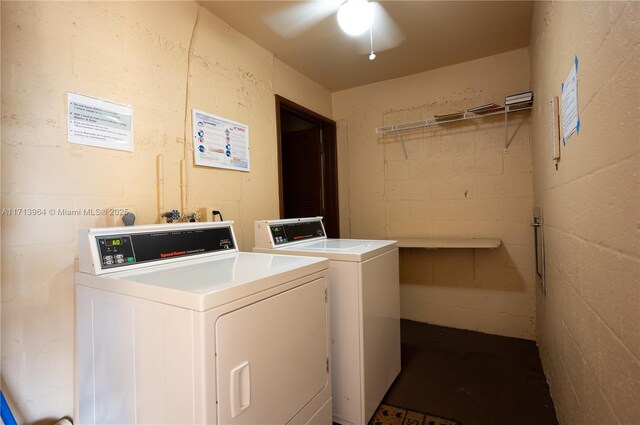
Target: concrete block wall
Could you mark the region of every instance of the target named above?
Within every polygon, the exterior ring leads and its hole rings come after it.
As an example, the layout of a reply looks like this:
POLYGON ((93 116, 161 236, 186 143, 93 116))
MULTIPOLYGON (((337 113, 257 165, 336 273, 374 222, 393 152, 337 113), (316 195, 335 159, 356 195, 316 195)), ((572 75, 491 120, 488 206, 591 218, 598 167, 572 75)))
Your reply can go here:
MULTIPOLYGON (((250 250, 253 245, 253 220, 278 217, 277 149, 274 94, 295 94, 297 102, 326 114, 331 112, 331 94, 286 66, 274 66, 273 55, 241 35, 193 1, 179 2, 1 2, 2 98, 2 208, 78 209, 133 206, 137 214, 137 224, 153 224, 158 218, 156 190, 157 156, 162 155, 164 174, 164 209, 180 209, 180 160, 187 162, 187 212, 208 206, 222 211, 224 218, 233 220, 241 249, 250 250), (132 105, 134 112, 134 151, 130 153, 67 143, 66 91, 73 91, 132 105), (250 125, 251 173, 194 166, 191 145, 191 107, 250 125)), ((73 412, 74 370, 74 273, 77 268, 77 228, 107 226, 108 216, 8 213, 2 215, 1 362, 3 392, 13 401, 14 412, 21 423, 52 422, 73 412)))
POLYGON ((339 144, 347 155, 346 163, 339 165, 349 177, 347 182, 341 180, 340 191, 348 197, 347 205, 341 200, 341 214, 350 216, 349 231, 352 238, 493 237, 503 239, 498 249, 401 249, 401 311, 404 318, 448 326, 531 339, 534 335, 535 298, 531 220, 533 191, 530 139, 530 113, 526 112, 510 115, 508 129, 508 153, 503 153, 505 142, 504 117, 500 116, 404 132, 402 136, 407 154, 406 159, 399 135, 376 135, 376 127, 415 121, 488 103, 504 104, 504 96, 529 89, 529 65, 527 48, 503 54, 340 92, 333 94, 334 115, 339 125, 339 144))
POLYGON ((546 294, 538 291, 536 337, 559 421, 563 425, 640 425, 640 231, 640 3, 633 2, 537 2, 535 6, 530 47, 532 87, 536 95, 533 120, 534 203, 543 207, 546 254, 546 294), (548 103, 552 96, 561 96, 561 84, 567 78, 576 54, 578 58, 578 101, 581 124, 580 132, 571 136, 562 148, 557 170, 551 158, 551 137, 548 103))

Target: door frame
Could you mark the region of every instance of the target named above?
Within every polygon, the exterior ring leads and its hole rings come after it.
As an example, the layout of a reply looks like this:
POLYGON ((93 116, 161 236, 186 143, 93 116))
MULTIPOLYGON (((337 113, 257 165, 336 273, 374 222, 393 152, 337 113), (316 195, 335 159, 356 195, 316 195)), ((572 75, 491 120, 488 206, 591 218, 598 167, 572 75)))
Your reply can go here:
POLYGON ((279 95, 275 95, 277 135, 278 163, 279 214, 282 219, 284 213, 282 153, 281 112, 284 110, 301 118, 317 125, 320 130, 324 157, 323 165, 324 207, 324 223, 328 236, 338 238, 340 233, 339 225, 338 182, 337 143, 337 133, 335 121, 325 117, 279 95))

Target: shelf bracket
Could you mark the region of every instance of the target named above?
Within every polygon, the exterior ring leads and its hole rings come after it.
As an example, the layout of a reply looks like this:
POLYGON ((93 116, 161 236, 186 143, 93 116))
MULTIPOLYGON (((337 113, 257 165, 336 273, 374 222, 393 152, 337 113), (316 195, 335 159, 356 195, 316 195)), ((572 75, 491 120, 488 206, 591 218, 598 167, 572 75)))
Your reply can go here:
POLYGON ((504 114, 505 122, 505 141, 503 153, 506 154, 508 154, 508 113, 506 109, 504 114))
POLYGON ((403 151, 405 161, 408 160, 408 157, 404 141, 401 132, 398 132, 398 134, 400 138, 401 144, 403 151))

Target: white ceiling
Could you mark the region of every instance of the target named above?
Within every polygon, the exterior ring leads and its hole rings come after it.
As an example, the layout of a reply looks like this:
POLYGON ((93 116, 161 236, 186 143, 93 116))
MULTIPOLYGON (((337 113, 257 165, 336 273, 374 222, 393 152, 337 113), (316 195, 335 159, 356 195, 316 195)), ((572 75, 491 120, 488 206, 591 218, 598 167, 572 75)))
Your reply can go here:
MULTIPOLYGON (((271 52, 282 61, 332 92, 407 75, 488 56, 528 46, 533 6, 533 2, 527 1, 379 1, 388 15, 393 19, 404 35, 404 40, 398 47, 380 52, 374 62, 368 59, 369 52, 362 49, 362 44, 369 48, 369 32, 357 40, 344 34, 338 26, 335 12, 294 37, 286 38, 276 33, 266 24, 265 17, 286 17, 286 11, 301 6, 299 1, 203 1, 199 3, 234 28, 271 52)), ((373 46, 385 44, 383 40, 377 41, 376 27, 374 22, 373 31, 373 46)), ((300 20, 292 19, 292 27, 300 20)))

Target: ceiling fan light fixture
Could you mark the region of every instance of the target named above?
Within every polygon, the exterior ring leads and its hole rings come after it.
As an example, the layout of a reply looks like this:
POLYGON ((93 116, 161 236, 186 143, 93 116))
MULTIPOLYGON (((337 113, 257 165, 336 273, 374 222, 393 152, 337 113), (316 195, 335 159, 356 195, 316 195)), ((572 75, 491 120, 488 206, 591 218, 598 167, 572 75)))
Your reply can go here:
POLYGON ((373 20, 373 6, 366 0, 348 0, 340 6, 337 15, 338 22, 342 30, 349 35, 353 36, 357 36, 362 34, 370 28, 373 20))

